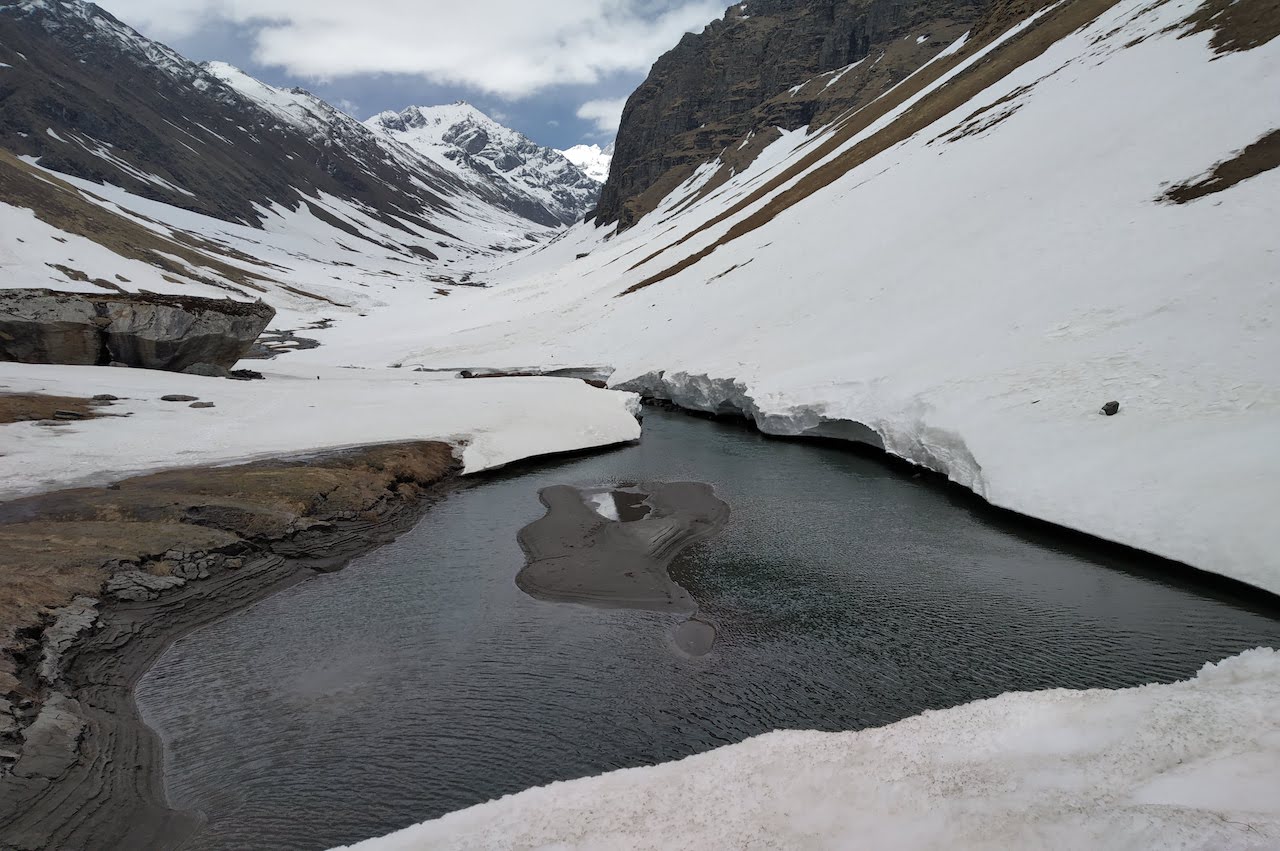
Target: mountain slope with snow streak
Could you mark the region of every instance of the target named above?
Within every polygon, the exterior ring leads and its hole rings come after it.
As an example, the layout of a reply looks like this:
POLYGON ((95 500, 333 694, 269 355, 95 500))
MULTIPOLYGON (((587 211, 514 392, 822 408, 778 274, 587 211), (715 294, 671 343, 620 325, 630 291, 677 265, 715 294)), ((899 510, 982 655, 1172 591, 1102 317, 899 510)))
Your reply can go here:
POLYGON ((1280 499, 1280 332, 1280 267, 1273 226, 1280 217, 1280 172, 1260 165, 1219 169, 1223 174, 1260 172, 1181 205, 1165 197, 1174 186, 1198 181, 1280 127, 1280 101, 1255 96, 1280 81, 1280 41, 1265 29, 1235 50, 1233 7, 1196 0, 1074 0, 1047 8, 990 38, 971 38, 870 104, 811 135, 786 132, 743 171, 713 187, 714 162, 703 167, 634 228, 618 234, 581 227, 504 271, 500 290, 447 304, 412 359, 428 363, 481 365, 611 363, 614 383, 702 410, 743 413, 772 434, 858 438, 943 473, 993 503, 1280 593, 1280 532, 1268 518, 1280 499), (1112 399, 1122 404, 1118 417, 1098 415, 1112 399))
POLYGON ((412 106, 398 113, 385 111, 365 123, 371 130, 417 150, 443 169, 449 170, 465 183, 499 193, 511 207, 532 220, 548 226, 571 224, 581 219, 597 200, 601 186, 557 151, 541 146, 516 131, 500 124, 466 102, 430 107, 412 106))

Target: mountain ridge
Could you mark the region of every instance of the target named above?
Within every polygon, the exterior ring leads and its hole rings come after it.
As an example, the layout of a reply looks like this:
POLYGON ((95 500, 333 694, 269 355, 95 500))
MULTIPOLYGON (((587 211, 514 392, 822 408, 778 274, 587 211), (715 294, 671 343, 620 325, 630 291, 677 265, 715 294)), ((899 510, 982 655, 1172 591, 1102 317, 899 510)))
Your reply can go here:
POLYGON ((541 145, 515 130, 508 128, 464 100, 450 104, 435 106, 410 106, 398 112, 386 110, 363 123, 371 131, 411 148, 470 185, 491 188, 509 199, 509 203, 529 219, 548 226, 573 224, 597 203, 600 186, 558 151, 541 145))

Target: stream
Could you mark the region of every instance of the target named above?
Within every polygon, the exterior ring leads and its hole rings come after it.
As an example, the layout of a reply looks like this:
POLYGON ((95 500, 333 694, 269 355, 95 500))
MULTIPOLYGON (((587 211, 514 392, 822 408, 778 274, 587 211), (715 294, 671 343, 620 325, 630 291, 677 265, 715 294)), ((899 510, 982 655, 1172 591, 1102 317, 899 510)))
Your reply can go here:
POLYGON ((435 505, 411 532, 337 573, 315 577, 177 641, 137 686, 142 715, 164 740, 166 784, 172 807, 203 812, 208 823, 189 848, 317 849, 364 839, 531 786, 683 757, 779 728, 852 730, 1015 690, 1128 686, 1190 677, 1204 664, 1259 645, 1280 646, 1280 608, 1164 574, 1161 562, 1019 524, 975 507, 974 501, 836 446, 769 439, 743 427, 648 409, 640 445, 485 477, 435 505), (589 506, 615 499, 608 522, 656 524, 662 513, 644 502, 661 482, 706 484, 695 495, 729 509, 670 559, 669 575, 645 580, 681 607, 593 604, 523 591, 516 580, 527 562, 520 534, 548 512, 538 494, 580 493, 589 506), (681 634, 687 622, 699 626, 694 640, 681 634))

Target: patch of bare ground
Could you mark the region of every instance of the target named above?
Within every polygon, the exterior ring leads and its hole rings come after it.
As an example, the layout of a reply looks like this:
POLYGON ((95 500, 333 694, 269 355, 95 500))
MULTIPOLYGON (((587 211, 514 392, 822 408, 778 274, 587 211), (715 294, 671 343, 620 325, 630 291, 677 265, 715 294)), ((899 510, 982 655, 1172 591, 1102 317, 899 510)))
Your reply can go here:
POLYGON ((1012 21, 1000 20, 997 26, 985 20, 959 53, 933 63, 877 101, 853 114, 813 151, 729 209, 635 266, 641 266, 665 252, 730 219, 762 200, 769 199, 758 211, 736 223, 716 242, 621 292, 621 297, 667 279, 706 258, 718 248, 753 231, 776 218, 782 212, 825 187, 863 163, 933 124, 1024 64, 1040 56, 1062 38, 1088 24, 1116 4, 1117 0, 1066 0, 1020 34, 940 88, 929 93, 895 121, 823 166, 816 165, 861 131, 938 80, 1042 4, 1028 0, 998 4, 993 14, 1012 17, 1012 21), (804 175, 795 185, 769 198, 784 185, 804 175))
POLYGON ((1185 36, 1212 30, 1210 46, 1218 54, 1252 49, 1263 45, 1280 35, 1280 3, 1275 0, 1205 0, 1198 10, 1185 21, 1189 27, 1185 36))
POLYGON ((0 393, 0 426, 17 422, 40 421, 56 422, 89 419, 103 415, 97 408, 110 403, 91 399, 40 394, 12 394, 0 393))
MULTIPOLYGON (((18 159, 7 151, 0 149, 0 195, 7 203, 32 210, 38 219, 56 228, 91 240, 121 256, 143 262, 180 277, 248 296, 241 287, 265 293, 267 279, 226 263, 200 249, 219 251, 212 243, 202 243, 192 238, 167 238, 125 217, 111 212, 93 203, 73 186, 18 159), (216 278, 193 271, 200 268, 208 269, 216 278), (177 257, 190 266, 176 262, 165 254, 177 257)), ((80 271, 85 281, 103 286, 80 271)), ((77 281, 75 273, 63 271, 77 281)))
POLYGON ((1248 179, 1280 166, 1280 129, 1272 131, 1237 153, 1231 158, 1219 163, 1205 176, 1178 184, 1167 191, 1160 200, 1181 204, 1209 195, 1224 191, 1248 179))
POLYGON ((178 847, 198 823, 198 817, 169 810, 162 790, 160 744, 138 716, 131 689, 153 660, 178 636, 319 570, 332 570, 405 530, 458 467, 449 444, 416 442, 363 448, 305 459, 265 461, 225 468, 177 470, 133 478, 108 487, 67 490, 0 504, 0 750, 17 756, 0 762, 0 833, 5 847, 82 849, 178 847))

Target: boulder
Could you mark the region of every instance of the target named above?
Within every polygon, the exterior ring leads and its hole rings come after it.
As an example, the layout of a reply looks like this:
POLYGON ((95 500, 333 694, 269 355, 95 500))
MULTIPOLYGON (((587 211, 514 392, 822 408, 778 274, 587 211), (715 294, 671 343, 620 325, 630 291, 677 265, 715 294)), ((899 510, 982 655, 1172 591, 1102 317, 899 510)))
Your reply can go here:
POLYGON ((1117 401, 1109 401, 1100 409, 1099 413, 1106 416, 1114 416, 1120 411, 1120 403, 1117 401))
POLYGON ((274 317, 276 311, 265 303, 153 294, 68 293, 42 289, 0 289, 0 361, 86 365, 122 364, 141 368, 183 371, 197 364, 227 370, 241 358, 274 317))

